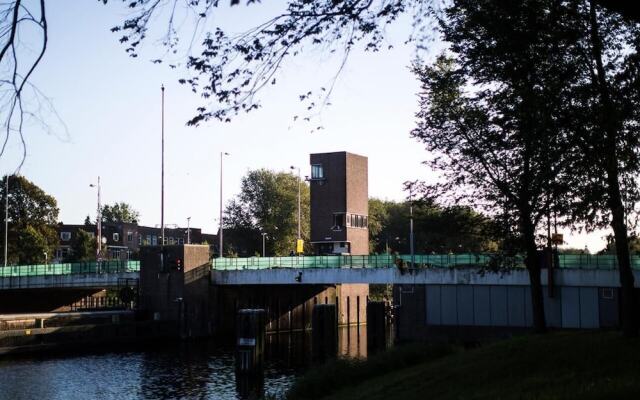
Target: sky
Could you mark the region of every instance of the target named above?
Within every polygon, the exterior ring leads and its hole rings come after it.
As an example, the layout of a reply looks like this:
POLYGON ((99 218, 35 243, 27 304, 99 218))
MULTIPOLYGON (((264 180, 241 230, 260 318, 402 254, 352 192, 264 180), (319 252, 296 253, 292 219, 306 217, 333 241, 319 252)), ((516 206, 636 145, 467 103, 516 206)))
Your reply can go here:
MULTIPOLYGON (((292 119, 301 111, 298 94, 328 84, 336 70, 337 60, 329 55, 316 51, 288 61, 278 76, 278 84, 260 95, 262 109, 235 118, 231 123, 210 122, 194 128, 185 125, 201 102, 198 96, 176 81, 185 76, 184 70, 151 63, 162 50, 151 35, 138 59, 129 57, 110 28, 127 18, 127 10, 117 0, 105 5, 97 1, 57 0, 48 3, 49 45, 43 60, 32 81, 51 101, 61 122, 49 114, 49 132, 31 124, 26 128, 27 158, 20 172, 57 199, 60 210, 59 220, 65 223, 82 223, 87 215, 95 218, 96 190, 88 186, 100 176, 103 203, 127 202, 141 213, 140 223, 151 226, 160 225, 161 84, 165 85, 165 223, 186 226, 188 216, 193 227, 200 227, 206 232, 215 232, 218 226, 220 178, 220 152, 231 153, 224 159, 223 192, 227 200, 239 192, 241 179, 249 170, 261 168, 287 172, 292 164, 301 168, 303 176, 309 174, 309 153, 347 151, 367 156, 369 160, 369 196, 393 200, 403 200, 402 183, 408 180, 433 179, 436 175, 422 162, 429 157, 424 147, 408 134, 414 126, 419 84, 408 68, 416 54, 412 45, 402 45, 408 34, 408 21, 403 21, 389 30, 388 41, 394 49, 375 53, 354 52, 338 79, 331 100, 332 106, 325 108, 313 124, 323 126, 324 130, 311 132, 312 125, 292 119)), ((222 11, 217 20, 230 27, 250 26, 274 10, 270 4, 250 7, 234 7, 222 11)), ((0 173, 13 172, 21 155, 20 143, 15 138, 10 141, 7 155, 0 160, 0 173)), ((568 236, 564 234, 570 246, 596 250, 602 247, 602 234, 568 236)), ((442 50, 442 43, 432 43, 422 57, 428 60, 442 50)))

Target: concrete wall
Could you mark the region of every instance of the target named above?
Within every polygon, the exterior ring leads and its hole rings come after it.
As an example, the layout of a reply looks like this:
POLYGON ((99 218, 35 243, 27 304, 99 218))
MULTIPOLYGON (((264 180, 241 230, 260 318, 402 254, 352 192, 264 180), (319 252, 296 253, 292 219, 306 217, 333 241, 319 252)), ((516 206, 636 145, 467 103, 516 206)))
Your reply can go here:
POLYGON ((210 293, 209 284, 210 280, 209 247, 205 245, 176 245, 172 246, 146 246, 141 248, 140 288, 140 308, 151 318, 162 321, 170 321, 176 323, 177 334, 186 337, 210 335, 211 331, 211 314, 209 301, 210 293), (181 266, 177 268, 179 259, 181 266))

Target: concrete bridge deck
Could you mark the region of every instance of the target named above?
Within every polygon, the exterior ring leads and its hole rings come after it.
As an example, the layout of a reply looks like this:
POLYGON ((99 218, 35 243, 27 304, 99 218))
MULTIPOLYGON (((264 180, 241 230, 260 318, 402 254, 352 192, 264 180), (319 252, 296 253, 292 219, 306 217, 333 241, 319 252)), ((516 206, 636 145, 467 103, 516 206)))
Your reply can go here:
MULTIPOLYGON (((482 272, 476 268, 426 268, 401 271, 397 268, 347 268, 313 269, 282 268, 278 269, 223 271, 213 270, 211 276, 211 283, 218 285, 252 285, 339 284, 355 284, 359 283, 378 284, 411 285, 417 284, 462 285, 491 285, 526 286, 530 284, 527 271, 522 269, 512 270, 504 273, 482 272)), ((555 284, 565 286, 620 287, 618 270, 580 269, 558 269, 554 271, 555 284)), ((640 287, 640 271, 634 270, 636 287, 640 287)), ((543 285, 548 281, 547 270, 542 270, 542 277, 543 285)))

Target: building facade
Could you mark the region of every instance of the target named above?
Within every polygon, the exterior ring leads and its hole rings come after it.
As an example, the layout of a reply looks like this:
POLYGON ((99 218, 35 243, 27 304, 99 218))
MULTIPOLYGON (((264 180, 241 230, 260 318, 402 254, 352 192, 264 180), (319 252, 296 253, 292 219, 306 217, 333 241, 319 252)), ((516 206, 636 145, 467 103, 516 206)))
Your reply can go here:
POLYGON ((309 179, 310 185, 311 242, 316 254, 341 254, 364 255, 369 254, 368 209, 368 161, 367 157, 345 152, 333 152, 331 153, 319 153, 310 155, 311 175, 309 179))
MULTIPOLYGON (((134 223, 102 223, 102 234, 106 249, 105 259, 125 259, 136 258, 141 246, 161 245, 161 229, 157 227, 140 226, 134 223)), ((97 231, 96 224, 59 224, 57 227, 59 244, 52 262, 63 262, 71 255, 73 242, 77 236, 79 230, 83 230, 95 238, 97 231)), ((208 244, 213 247, 217 242, 217 235, 202 233, 201 228, 190 227, 187 233, 187 228, 175 227, 169 228, 165 226, 165 244, 171 245, 176 244, 208 244)))

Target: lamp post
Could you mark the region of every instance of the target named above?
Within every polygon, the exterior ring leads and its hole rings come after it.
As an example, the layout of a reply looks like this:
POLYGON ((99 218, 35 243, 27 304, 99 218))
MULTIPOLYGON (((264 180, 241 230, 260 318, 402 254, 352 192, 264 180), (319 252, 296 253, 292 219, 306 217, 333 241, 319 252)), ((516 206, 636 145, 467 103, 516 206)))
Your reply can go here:
MULTIPOLYGON (((165 237, 164 214, 164 93, 165 89, 163 85, 161 85, 161 247, 164 247, 165 237)), ((164 261, 162 258, 162 263, 164 267, 164 261)))
POLYGON ((100 260, 101 247, 102 243, 101 224, 102 219, 101 196, 101 192, 100 177, 98 175, 97 184, 90 184, 90 187, 97 187, 97 233, 96 242, 97 246, 96 251, 96 261, 100 260))
POLYGON ((262 235, 262 253, 263 257, 266 257, 266 237, 267 233, 263 232, 262 235))
POLYGON ((298 174, 298 193, 297 197, 298 217, 298 221, 297 219, 298 225, 297 238, 298 242, 296 244, 296 253, 298 253, 298 244, 301 239, 301 184, 300 169, 299 167, 291 166, 290 169, 293 170, 297 170, 298 174))
POLYGON ((413 204, 412 199, 413 191, 412 193, 413 185, 414 184, 410 184, 409 187, 409 191, 410 213, 410 244, 411 264, 411 268, 414 268, 414 239, 413 218, 413 204))
POLYGON ((231 155, 226 152, 220 152, 220 216, 219 221, 220 219, 219 228, 219 255, 221 259, 223 256, 223 157, 231 155))
POLYGON ((7 174, 5 178, 6 182, 5 193, 5 226, 4 249, 4 267, 7 267, 8 247, 8 207, 9 185, 9 175, 7 174))
POLYGON ((191 217, 187 217, 187 244, 191 244, 190 241, 190 221, 191 217))

